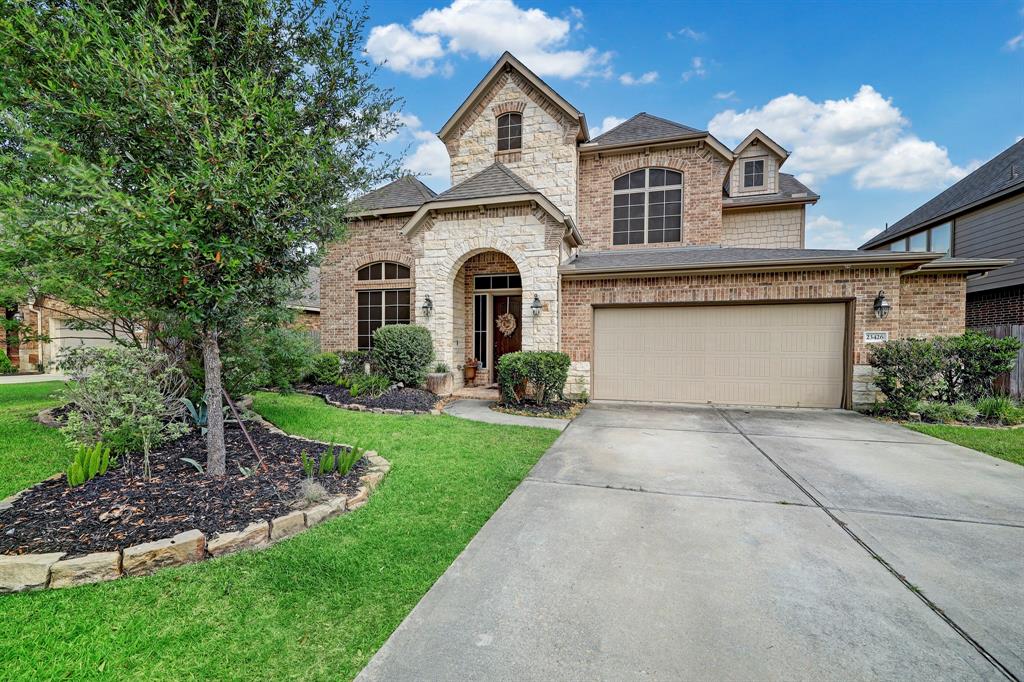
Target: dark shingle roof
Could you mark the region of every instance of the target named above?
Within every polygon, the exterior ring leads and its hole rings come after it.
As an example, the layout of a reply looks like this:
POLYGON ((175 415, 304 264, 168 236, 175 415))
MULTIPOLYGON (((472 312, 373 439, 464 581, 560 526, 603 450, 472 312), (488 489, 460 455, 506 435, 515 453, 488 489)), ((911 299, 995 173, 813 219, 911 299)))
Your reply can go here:
POLYGON ((436 193, 412 175, 406 175, 388 184, 374 190, 353 201, 353 209, 355 213, 407 207, 416 208, 436 196, 436 193))
MULTIPOLYGON (((763 263, 767 266, 779 261, 797 261, 802 260, 819 261, 826 260, 831 261, 854 260, 879 257, 883 254, 888 255, 906 256, 908 254, 890 254, 886 252, 869 252, 857 250, 785 249, 750 248, 682 247, 673 248, 597 251, 591 252, 581 251, 575 259, 563 265, 561 271, 567 274, 631 269, 644 270, 663 268, 733 265, 740 263, 763 263)), ((925 259, 934 258, 936 254, 913 254, 925 259)))
POLYGON ((475 199, 531 193, 539 192, 524 181, 502 164, 494 163, 482 171, 445 191, 436 197, 437 201, 475 199))
POLYGON ((320 273, 319 268, 314 267, 309 269, 307 276, 307 285, 299 295, 289 303, 292 307, 307 310, 312 309, 319 310, 320 306, 320 273))
POLYGON ((865 243, 861 248, 865 248, 886 242, 944 216, 949 216, 988 197, 1017 185, 1024 189, 1024 140, 1020 140, 985 164, 865 243))
POLYGON ((619 125, 592 139, 587 148, 626 144, 699 134, 707 132, 642 112, 619 125))
POLYGON ((726 189, 723 207, 741 207, 757 205, 798 202, 814 203, 821 197, 804 185, 793 176, 785 173, 779 173, 779 193, 745 196, 729 197, 726 189))

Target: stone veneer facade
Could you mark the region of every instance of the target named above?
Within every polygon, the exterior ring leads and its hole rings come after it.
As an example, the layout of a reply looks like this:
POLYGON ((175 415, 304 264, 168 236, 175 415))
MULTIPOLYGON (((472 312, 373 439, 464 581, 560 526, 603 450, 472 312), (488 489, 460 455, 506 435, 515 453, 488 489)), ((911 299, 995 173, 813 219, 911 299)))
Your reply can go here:
POLYGON ((730 210, 723 212, 722 225, 722 246, 731 247, 776 248, 804 248, 805 209, 800 206, 772 209, 730 210))

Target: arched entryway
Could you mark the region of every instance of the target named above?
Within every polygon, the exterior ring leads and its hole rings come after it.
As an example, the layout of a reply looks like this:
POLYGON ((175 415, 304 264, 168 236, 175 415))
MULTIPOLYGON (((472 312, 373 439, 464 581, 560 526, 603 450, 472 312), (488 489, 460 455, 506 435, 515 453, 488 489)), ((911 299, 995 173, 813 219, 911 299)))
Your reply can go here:
POLYGON ((479 363, 474 379, 465 380, 466 385, 485 386, 495 383, 497 362, 503 354, 523 349, 523 282, 519 268, 511 257, 497 250, 483 250, 467 258, 456 272, 452 286, 454 310, 452 331, 455 349, 463 348, 463 357, 455 359, 460 365, 472 358, 479 363))

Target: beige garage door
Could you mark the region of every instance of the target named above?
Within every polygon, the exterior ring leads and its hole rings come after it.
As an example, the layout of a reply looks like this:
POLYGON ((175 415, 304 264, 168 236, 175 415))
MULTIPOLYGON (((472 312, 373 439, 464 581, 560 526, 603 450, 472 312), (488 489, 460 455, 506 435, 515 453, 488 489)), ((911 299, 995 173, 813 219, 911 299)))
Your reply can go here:
POLYGON ((832 303, 760 305, 607 308, 595 310, 593 382, 593 398, 615 400, 818 407, 841 407, 844 391, 845 304, 832 303))

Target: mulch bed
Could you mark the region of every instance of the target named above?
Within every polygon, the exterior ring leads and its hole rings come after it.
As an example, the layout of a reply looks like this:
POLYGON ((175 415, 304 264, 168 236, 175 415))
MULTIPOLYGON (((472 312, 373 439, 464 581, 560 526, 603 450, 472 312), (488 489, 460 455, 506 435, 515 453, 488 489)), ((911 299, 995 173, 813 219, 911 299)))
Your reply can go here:
POLYGON ((360 405, 368 409, 383 409, 422 412, 430 412, 440 400, 438 396, 426 390, 405 387, 395 388, 377 398, 366 396, 352 397, 348 389, 336 385, 326 384, 299 387, 305 392, 320 396, 336 403, 360 405))
MULTIPOLYGON (((179 458, 188 457, 205 464, 205 438, 195 431, 162 446, 151 454, 152 480, 142 477, 142 454, 132 456, 131 466, 111 466, 107 474, 71 489, 64 478, 48 480, 22 494, 10 509, 0 512, 0 554, 65 552, 72 556, 101 551, 112 551, 197 528, 209 537, 218 533, 240 530, 252 522, 272 519, 294 510, 304 476, 299 453, 319 454, 322 446, 275 433, 258 423, 246 422, 266 465, 248 479, 241 475, 238 466, 255 467, 258 462, 237 424, 226 429, 226 478, 210 479, 179 458)), ((315 477, 331 494, 355 494, 368 464, 362 458, 344 478, 336 474, 315 477)))
POLYGON ((539 405, 530 400, 524 400, 518 405, 506 405, 495 403, 491 405, 491 409, 500 412, 525 416, 565 419, 572 419, 582 410, 584 403, 568 400, 552 401, 545 405, 539 405))

